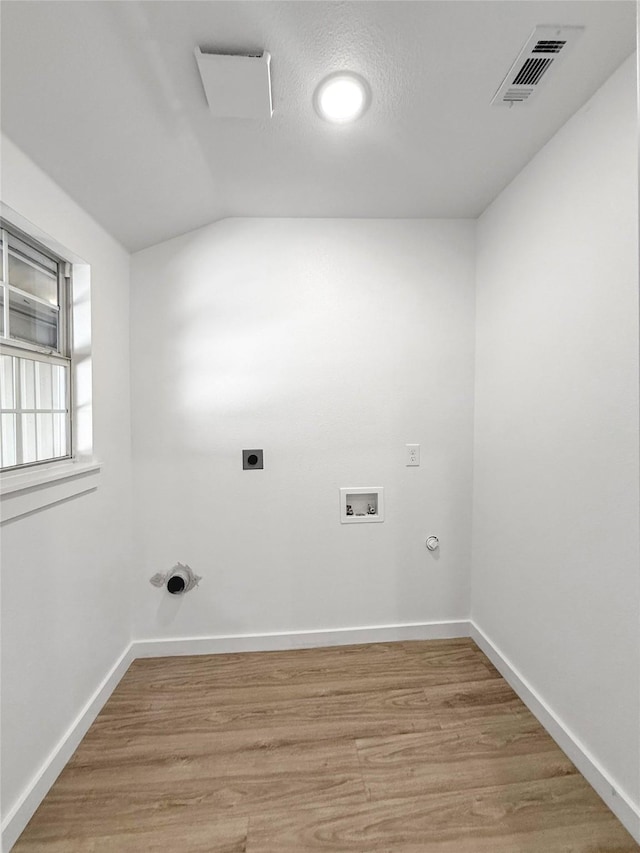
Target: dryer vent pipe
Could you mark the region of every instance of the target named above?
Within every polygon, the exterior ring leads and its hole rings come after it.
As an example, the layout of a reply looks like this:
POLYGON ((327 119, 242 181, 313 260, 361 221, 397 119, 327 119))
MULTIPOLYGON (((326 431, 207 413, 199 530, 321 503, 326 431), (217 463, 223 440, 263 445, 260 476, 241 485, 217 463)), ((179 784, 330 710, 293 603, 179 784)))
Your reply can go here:
POLYGON ((201 579, 201 577, 195 574, 188 565, 178 563, 168 572, 164 573, 157 573, 150 579, 150 583, 157 587, 161 587, 166 586, 167 591, 173 595, 181 595, 196 587, 201 579))

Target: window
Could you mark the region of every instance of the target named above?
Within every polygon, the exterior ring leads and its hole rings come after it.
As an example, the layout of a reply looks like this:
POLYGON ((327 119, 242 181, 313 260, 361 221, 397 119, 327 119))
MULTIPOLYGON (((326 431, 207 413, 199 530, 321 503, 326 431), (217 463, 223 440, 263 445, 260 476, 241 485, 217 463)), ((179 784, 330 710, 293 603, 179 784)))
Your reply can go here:
POLYGON ((72 457, 70 403, 71 398, 70 319, 70 278, 71 266, 20 232, 3 224, 0 233, 0 245, 2 254, 0 292, 0 469, 6 470, 72 457))

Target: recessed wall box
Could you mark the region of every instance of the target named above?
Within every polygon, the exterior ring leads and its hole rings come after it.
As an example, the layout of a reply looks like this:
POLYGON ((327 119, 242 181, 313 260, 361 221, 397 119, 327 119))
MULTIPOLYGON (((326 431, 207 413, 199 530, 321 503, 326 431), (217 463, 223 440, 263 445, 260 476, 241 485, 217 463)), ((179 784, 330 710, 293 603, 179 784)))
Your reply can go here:
POLYGON ((263 449, 243 449, 242 453, 243 463, 243 470, 260 470, 264 468, 263 453, 263 449))
POLYGON ((355 523, 378 522, 384 521, 384 487, 346 487, 340 489, 340 522, 346 524, 355 523))
POLYGON ((209 107, 214 117, 221 118, 267 119, 272 116, 272 106, 270 72, 270 54, 266 51, 259 55, 247 55, 208 53, 196 46, 195 55, 209 107))

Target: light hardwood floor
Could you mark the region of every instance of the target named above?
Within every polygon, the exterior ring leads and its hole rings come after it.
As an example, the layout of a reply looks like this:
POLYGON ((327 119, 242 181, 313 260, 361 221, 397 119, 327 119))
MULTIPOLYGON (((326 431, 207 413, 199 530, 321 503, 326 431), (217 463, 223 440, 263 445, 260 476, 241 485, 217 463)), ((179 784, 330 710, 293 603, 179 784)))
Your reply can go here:
POLYGON ((640 849, 472 641, 461 639, 249 654, 168 658, 134 662, 17 843, 15 853, 308 853, 631 853, 640 849))

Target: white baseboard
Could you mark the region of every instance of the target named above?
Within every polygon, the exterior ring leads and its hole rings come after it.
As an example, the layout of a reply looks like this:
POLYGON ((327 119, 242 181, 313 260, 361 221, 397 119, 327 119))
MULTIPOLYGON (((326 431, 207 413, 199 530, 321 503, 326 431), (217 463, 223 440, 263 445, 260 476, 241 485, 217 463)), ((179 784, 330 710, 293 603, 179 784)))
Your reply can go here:
POLYGON ((69 760, 100 711, 134 659, 131 643, 121 655, 53 750, 44 762, 18 801, 11 809, 2 823, 1 850, 9 852, 53 784, 69 760))
POLYGON ((264 651, 273 651, 330 646, 430 639, 447 639, 469 636, 469 623, 465 620, 422 623, 417 623, 318 630, 256 634, 222 635, 199 637, 133 641, 135 658, 264 651))
POLYGON ((521 674, 498 649, 478 625, 470 621, 470 636, 491 661, 496 668, 567 756, 638 843, 640 843, 640 810, 602 767, 589 751, 559 718, 521 674))

